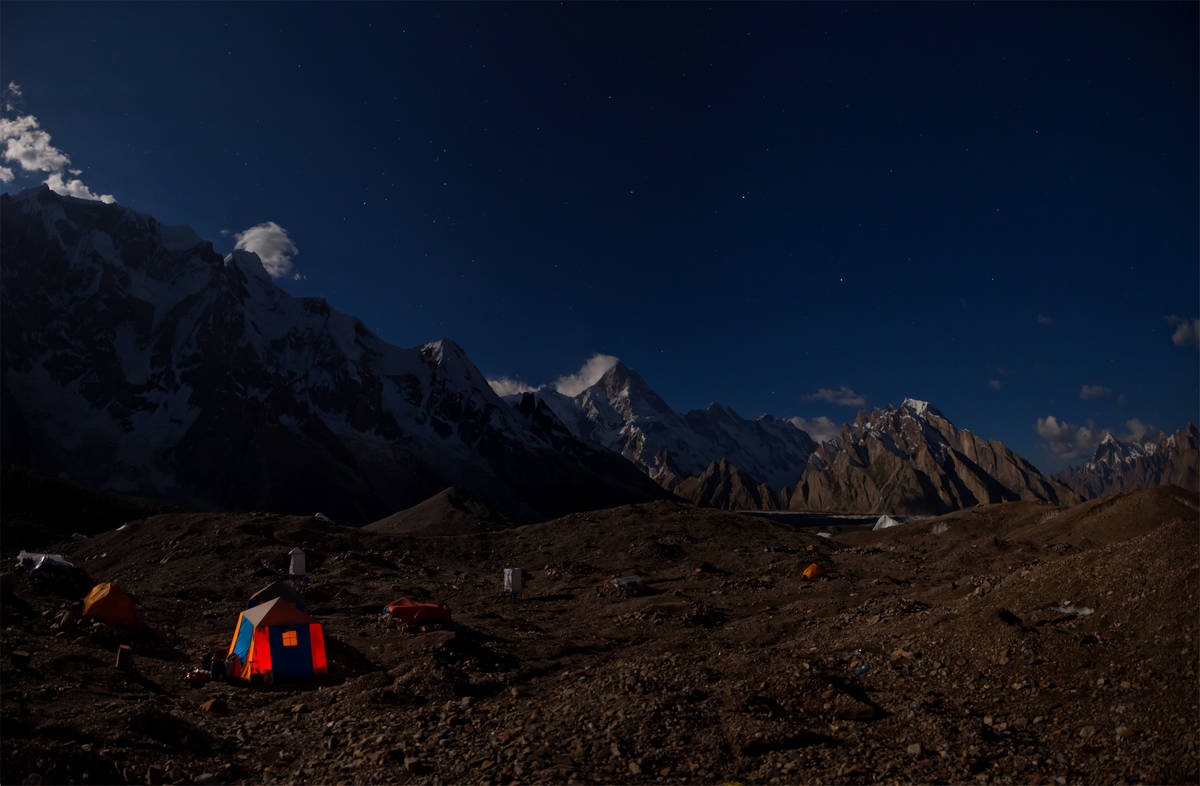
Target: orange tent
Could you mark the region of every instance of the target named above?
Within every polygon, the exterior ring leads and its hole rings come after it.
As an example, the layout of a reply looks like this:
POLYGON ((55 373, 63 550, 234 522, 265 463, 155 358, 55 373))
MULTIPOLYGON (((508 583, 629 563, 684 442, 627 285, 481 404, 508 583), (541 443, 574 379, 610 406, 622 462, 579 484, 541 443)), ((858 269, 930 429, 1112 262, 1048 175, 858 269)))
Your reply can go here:
POLYGON ((132 598, 114 583, 102 583, 95 586, 83 601, 82 613, 84 617, 91 616, 96 617, 111 625, 132 626, 137 624, 136 610, 132 598))
POLYGON ((806 579, 814 580, 825 574, 826 571, 816 563, 813 563, 804 570, 803 575, 806 579))

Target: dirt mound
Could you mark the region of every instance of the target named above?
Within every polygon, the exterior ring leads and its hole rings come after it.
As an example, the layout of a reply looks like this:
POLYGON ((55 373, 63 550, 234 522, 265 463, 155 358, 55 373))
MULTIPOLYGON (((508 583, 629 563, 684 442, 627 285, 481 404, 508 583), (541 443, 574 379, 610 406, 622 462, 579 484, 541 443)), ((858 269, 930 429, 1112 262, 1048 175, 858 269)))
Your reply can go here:
POLYGON ((1019 537, 1036 536, 1076 545, 1088 543, 1107 544, 1139 536, 1160 523, 1177 519, 1194 521, 1200 517, 1200 494, 1175 486, 1168 485, 1142 491, 1124 493, 1089 501, 1077 506, 1063 510, 1057 515, 1047 515, 1035 523, 1028 523, 1014 534, 1019 537))
POLYGON ((77 616, 74 600, 24 573, 5 573, 0 582, 0 681, 4 686, 0 781, 89 782, 679 782, 1198 782, 1200 753, 1197 747, 1200 525, 1188 506, 1196 497, 1161 489, 1118 497, 1106 507, 1006 503, 874 532, 843 527, 831 538, 763 519, 664 501, 582 513, 539 524, 472 534, 429 537, 384 534, 297 516, 188 514, 155 516, 63 549, 97 581, 116 580, 136 598, 148 631, 122 631, 77 616), (189 687, 180 677, 206 650, 227 647, 245 598, 287 567, 287 551, 299 544, 309 556, 308 611, 324 627, 330 675, 266 687, 226 683, 189 687), (379 624, 382 605, 400 595, 448 603, 456 627, 414 634, 379 624), (515 599, 502 592, 506 566, 529 571, 524 593, 515 599), (113 669, 116 646, 133 646, 134 670, 113 669), (644 592, 618 592, 612 577, 641 576, 644 592), (814 561, 828 572, 815 582, 801 574, 814 561))
POLYGON ((386 535, 461 535, 507 529, 514 523, 502 514, 476 498, 465 488, 449 487, 419 504, 364 526, 364 530, 386 535))

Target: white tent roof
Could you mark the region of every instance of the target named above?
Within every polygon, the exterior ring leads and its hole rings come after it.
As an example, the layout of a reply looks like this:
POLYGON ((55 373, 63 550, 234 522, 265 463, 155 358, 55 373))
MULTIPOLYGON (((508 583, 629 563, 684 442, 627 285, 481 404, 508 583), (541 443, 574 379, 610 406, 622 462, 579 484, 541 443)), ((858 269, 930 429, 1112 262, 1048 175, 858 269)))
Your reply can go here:
POLYGON ((901 525, 902 523, 885 514, 879 517, 872 529, 875 531, 897 526, 901 525))

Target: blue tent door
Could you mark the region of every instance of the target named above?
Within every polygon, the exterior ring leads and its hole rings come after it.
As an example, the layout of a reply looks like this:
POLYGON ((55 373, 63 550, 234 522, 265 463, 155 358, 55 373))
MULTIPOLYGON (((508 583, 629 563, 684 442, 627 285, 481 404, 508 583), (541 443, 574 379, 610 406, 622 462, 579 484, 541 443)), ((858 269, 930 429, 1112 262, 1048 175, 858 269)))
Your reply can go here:
POLYGON ((240 615, 239 618, 239 625, 236 635, 233 651, 239 658, 244 665, 248 657, 253 635, 253 624, 240 615))
POLYGON ((267 631, 271 650, 271 667, 276 677, 297 676, 313 676, 312 655, 312 647, 308 625, 299 626, 270 626, 267 631))

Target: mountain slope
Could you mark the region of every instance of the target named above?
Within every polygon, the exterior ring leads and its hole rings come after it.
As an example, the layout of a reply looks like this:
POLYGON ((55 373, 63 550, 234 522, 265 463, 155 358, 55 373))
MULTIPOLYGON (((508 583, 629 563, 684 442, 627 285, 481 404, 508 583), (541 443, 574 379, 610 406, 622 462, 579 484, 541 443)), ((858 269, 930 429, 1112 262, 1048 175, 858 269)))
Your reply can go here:
MULTIPOLYGON (((671 490, 684 478, 701 476, 713 463, 723 461, 775 488, 794 482, 816 445, 807 433, 786 421, 766 415, 749 421, 727 406, 715 403, 703 410, 694 410, 680 416, 636 372, 619 361, 595 382, 572 398, 547 387, 532 393, 573 435, 622 455, 671 490)), ((521 396, 510 396, 505 399, 515 404, 521 396)))
POLYGON ((415 348, 396 348, 372 334, 360 321, 315 298, 293 298, 272 282, 255 254, 237 251, 223 258, 187 228, 171 228, 126 208, 60 196, 44 188, 0 198, 4 266, 0 287, 3 335, 4 457, 89 485, 209 507, 328 513, 347 520, 370 520, 421 501, 450 485, 464 486, 517 520, 533 520, 588 507, 661 497, 663 492, 636 470, 566 436, 557 443, 528 428, 517 413, 498 398, 459 346, 446 339, 415 348))
POLYGON ((1160 434, 1156 439, 1133 442, 1122 441, 1109 434, 1101 441, 1091 461, 1078 467, 1070 467, 1055 475, 1056 479, 1085 497, 1092 498, 1166 484, 1172 484, 1194 491, 1200 489, 1200 434, 1195 425, 1189 424, 1172 435, 1160 434))
POLYGON ((1080 497, 1065 487, 1043 476, 1035 467, 997 441, 985 441, 966 430, 960 430, 928 403, 907 398, 899 409, 864 411, 833 440, 822 444, 810 459, 797 486, 785 491, 790 510, 827 510, 864 513, 928 514, 943 513, 977 504, 1022 499, 1042 500, 1061 505, 1076 502, 1080 497))

